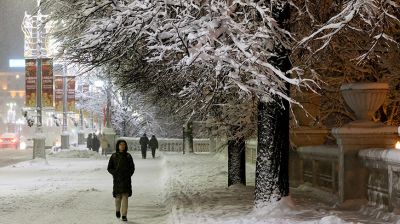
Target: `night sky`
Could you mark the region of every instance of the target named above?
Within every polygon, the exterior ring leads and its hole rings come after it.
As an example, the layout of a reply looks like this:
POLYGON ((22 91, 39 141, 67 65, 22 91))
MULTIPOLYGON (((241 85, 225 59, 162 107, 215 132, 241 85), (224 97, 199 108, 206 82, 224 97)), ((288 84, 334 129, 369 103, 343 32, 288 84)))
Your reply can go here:
POLYGON ((25 10, 26 11, 31 12, 38 2, 35 0, 0 0, 0 72, 15 71, 20 71, 24 69, 22 68, 17 69, 13 68, 9 68, 9 59, 23 59, 24 41, 24 37, 21 29, 21 25, 25 10))

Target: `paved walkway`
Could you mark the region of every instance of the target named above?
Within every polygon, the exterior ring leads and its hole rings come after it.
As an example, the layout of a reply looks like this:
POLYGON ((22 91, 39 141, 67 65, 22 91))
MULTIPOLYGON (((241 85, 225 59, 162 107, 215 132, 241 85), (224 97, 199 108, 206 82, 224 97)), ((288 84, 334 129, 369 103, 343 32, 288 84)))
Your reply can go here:
MULTIPOLYGON (((106 170, 108 158, 89 159, 69 158, 56 158, 48 157, 48 166, 41 161, 20 163, 15 166, 0 168, 0 223, 15 224, 51 224, 55 223, 59 224, 90 223, 96 224, 121 223, 115 217, 114 200, 112 196, 112 177, 106 170)), ((162 203, 162 162, 161 158, 142 160, 135 153, 134 158, 137 168, 133 178, 133 197, 129 198, 128 224, 161 224, 167 222, 167 213, 162 203)))

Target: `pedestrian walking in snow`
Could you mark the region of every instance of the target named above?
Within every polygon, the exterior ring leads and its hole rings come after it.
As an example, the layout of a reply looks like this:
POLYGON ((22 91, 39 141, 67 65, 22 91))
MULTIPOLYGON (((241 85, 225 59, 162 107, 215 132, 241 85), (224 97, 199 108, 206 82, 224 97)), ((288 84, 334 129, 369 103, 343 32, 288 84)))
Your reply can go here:
POLYGON ((147 138, 146 134, 145 132, 141 138, 140 138, 139 142, 141 146, 141 151, 143 160, 144 159, 146 159, 147 149, 147 148, 149 141, 148 136, 147 138))
POLYGON ((152 135, 152 136, 149 142, 149 146, 151 149, 152 153, 152 157, 155 158, 155 153, 157 148, 158 150, 158 142, 155 136, 156 135, 152 135))
POLYGON ((93 134, 92 144, 93 146, 93 151, 98 152, 99 152, 100 145, 100 141, 97 135, 93 134))
POLYGON ((94 149, 93 148, 93 140, 92 133, 88 133, 90 134, 88 135, 86 143, 87 143, 87 148, 90 150, 94 149))
POLYGON ((116 217, 119 218, 122 216, 122 221, 127 221, 128 199, 132 194, 131 176, 132 176, 135 170, 135 165, 132 157, 128 152, 128 146, 125 140, 118 140, 116 146, 116 152, 112 154, 109 161, 107 170, 113 177, 113 196, 115 199, 116 213, 116 217))

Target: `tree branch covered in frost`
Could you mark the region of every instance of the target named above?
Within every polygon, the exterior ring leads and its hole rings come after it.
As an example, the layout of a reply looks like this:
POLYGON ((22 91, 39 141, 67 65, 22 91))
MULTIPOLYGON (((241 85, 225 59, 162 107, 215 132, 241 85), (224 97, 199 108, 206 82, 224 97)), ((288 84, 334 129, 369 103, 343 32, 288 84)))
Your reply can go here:
POLYGON ((317 4, 312 1, 294 0, 299 9, 293 12, 292 31, 294 38, 301 40, 300 44, 292 53, 291 57, 294 64, 305 69, 305 77, 313 76, 311 72, 319 74, 319 78, 325 83, 320 92, 322 96, 322 120, 328 120, 327 127, 337 127, 353 119, 352 112, 348 110, 338 91, 342 83, 357 82, 388 82, 391 90, 384 106, 375 114, 375 119, 391 125, 400 124, 400 117, 395 113, 400 101, 397 94, 400 83, 398 76, 400 68, 397 62, 400 55, 400 11, 399 4, 394 1, 372 0, 325 1, 324 4, 317 4), (307 2, 307 15, 302 7, 307 2))
POLYGON ((318 29, 308 36, 304 37, 299 43, 299 45, 310 45, 309 43, 316 40, 318 41, 317 48, 312 52, 316 53, 327 47, 335 36, 339 36, 338 34, 349 31, 352 33, 362 33, 365 37, 371 39, 367 46, 361 46, 366 52, 358 57, 357 58, 359 62, 368 58, 369 55, 376 50, 380 51, 381 50, 393 46, 399 48, 400 44, 398 33, 393 33, 393 30, 398 30, 400 25, 400 4, 390 0, 350 0, 345 1, 344 8, 336 15, 332 17, 318 29))
MULTIPOLYGON (((227 1, 223 0, 207 1, 132 1, 128 4, 124 1, 103 1, 98 4, 88 4, 92 1, 82 0, 70 4, 74 10, 66 14, 64 10, 62 14, 55 12, 52 17, 58 20, 63 19, 68 21, 63 27, 54 33, 63 44, 63 55, 81 63, 90 62, 91 65, 117 60, 121 57, 126 57, 130 48, 148 47, 145 60, 149 62, 166 62, 177 70, 198 63, 210 64, 217 67, 216 75, 222 72, 226 76, 244 92, 254 92, 259 95, 269 95, 283 92, 285 81, 298 86, 301 80, 295 78, 289 79, 280 71, 269 63, 268 59, 274 55, 273 46, 278 43, 288 47, 292 44, 287 31, 280 29, 269 15, 272 14, 266 4, 253 1, 227 1), (71 38, 70 30, 74 30, 73 25, 83 23, 81 33, 71 38), (108 6, 107 10, 97 11, 108 6), (86 3, 87 7, 81 7, 86 3), (89 15, 93 17, 84 18, 89 15)), ((45 1, 44 6, 55 5, 49 1, 45 1)))
MULTIPOLYGON (((121 83, 131 82, 135 89, 149 95, 153 102, 165 104, 160 96, 170 97, 168 106, 175 107, 175 111, 186 120, 195 113, 198 118, 210 113, 213 104, 233 108, 240 103, 253 101, 255 97, 277 95, 290 101, 283 93, 285 81, 297 85, 308 85, 304 80, 320 78, 293 68, 295 79, 287 79, 284 74, 269 64, 269 59, 277 54, 272 50, 274 45, 279 43, 288 48, 294 44, 292 37, 301 40, 299 46, 305 47, 295 49, 292 59, 295 66, 313 68, 314 74, 320 74, 320 77, 343 76, 345 80, 383 80, 382 76, 376 75, 383 70, 395 75, 398 71, 391 61, 399 53, 399 4, 390 0, 364 0, 326 1, 322 4, 307 0, 294 0, 291 33, 280 29, 271 17, 270 8, 262 2, 238 0, 190 1, 147 1, 131 0, 127 1, 59 0, 54 1, 44 0, 42 6, 52 12, 51 20, 55 21, 56 27, 54 34, 62 44, 60 55, 70 60, 92 67, 104 66, 113 68, 115 77, 119 77, 121 83)), ((243 114, 239 112, 221 117, 233 119, 224 121, 233 125, 243 114)), ((390 106, 386 111, 392 111, 390 106)))
MULTIPOLYGON (((199 112, 210 108, 210 104, 223 102, 215 102, 215 91, 221 88, 234 98, 238 98, 235 103, 261 97, 269 100, 273 94, 291 100, 286 94, 286 83, 301 85, 303 80, 294 73, 291 78, 277 68, 270 64, 269 60, 277 54, 273 51, 275 44, 289 48, 293 45, 290 33, 280 28, 271 16, 270 7, 263 1, 240 0, 176 1, 145 1, 141 0, 123 1, 104 0, 100 1, 82 0, 75 1, 61 0, 54 1, 44 0, 43 7, 54 13, 49 18, 58 21, 54 34, 62 44, 60 54, 71 61, 92 66, 112 66, 116 69, 132 76, 131 82, 136 82, 144 72, 155 72, 149 75, 163 81, 170 79, 180 82, 179 88, 174 89, 174 95, 190 101, 195 114, 203 114, 207 112, 199 112), (67 5, 68 10, 54 9, 59 4, 67 5), (198 86, 202 86, 210 90, 202 91, 198 86)), ((154 86, 160 87, 161 83, 154 86)))

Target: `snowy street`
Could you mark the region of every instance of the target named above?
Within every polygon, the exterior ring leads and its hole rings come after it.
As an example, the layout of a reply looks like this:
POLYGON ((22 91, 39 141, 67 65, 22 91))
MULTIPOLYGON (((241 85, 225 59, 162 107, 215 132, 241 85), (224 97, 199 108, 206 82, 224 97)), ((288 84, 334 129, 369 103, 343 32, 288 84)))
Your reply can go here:
POLYGON ((15 163, 32 159, 32 150, 30 149, 25 150, 5 149, 0 149, 0 167, 2 167, 10 165, 15 163))
MULTIPOLYGON (((129 200, 128 223, 135 224, 167 223, 176 224, 217 223, 231 224, 236 223, 246 224, 271 223, 337 224, 346 223, 389 223, 384 221, 373 220, 357 212, 345 211, 338 211, 304 195, 296 194, 293 200, 297 206, 291 208, 285 204, 279 204, 261 211, 256 211, 252 208, 254 187, 252 167, 248 167, 248 186, 239 186, 227 187, 226 159, 221 155, 200 154, 184 155, 177 153, 170 153, 158 154, 157 159, 142 160, 136 152, 133 156, 136 166, 136 171, 133 177, 133 196, 129 200)), ((48 156, 48 165, 39 160, 22 162, 11 166, 0 168, 0 223, 15 224, 43 224, 58 223, 62 224, 95 223, 113 224, 122 222, 115 218, 114 201, 111 193, 112 189, 112 179, 106 170, 108 159, 88 151, 70 151, 48 156)))

